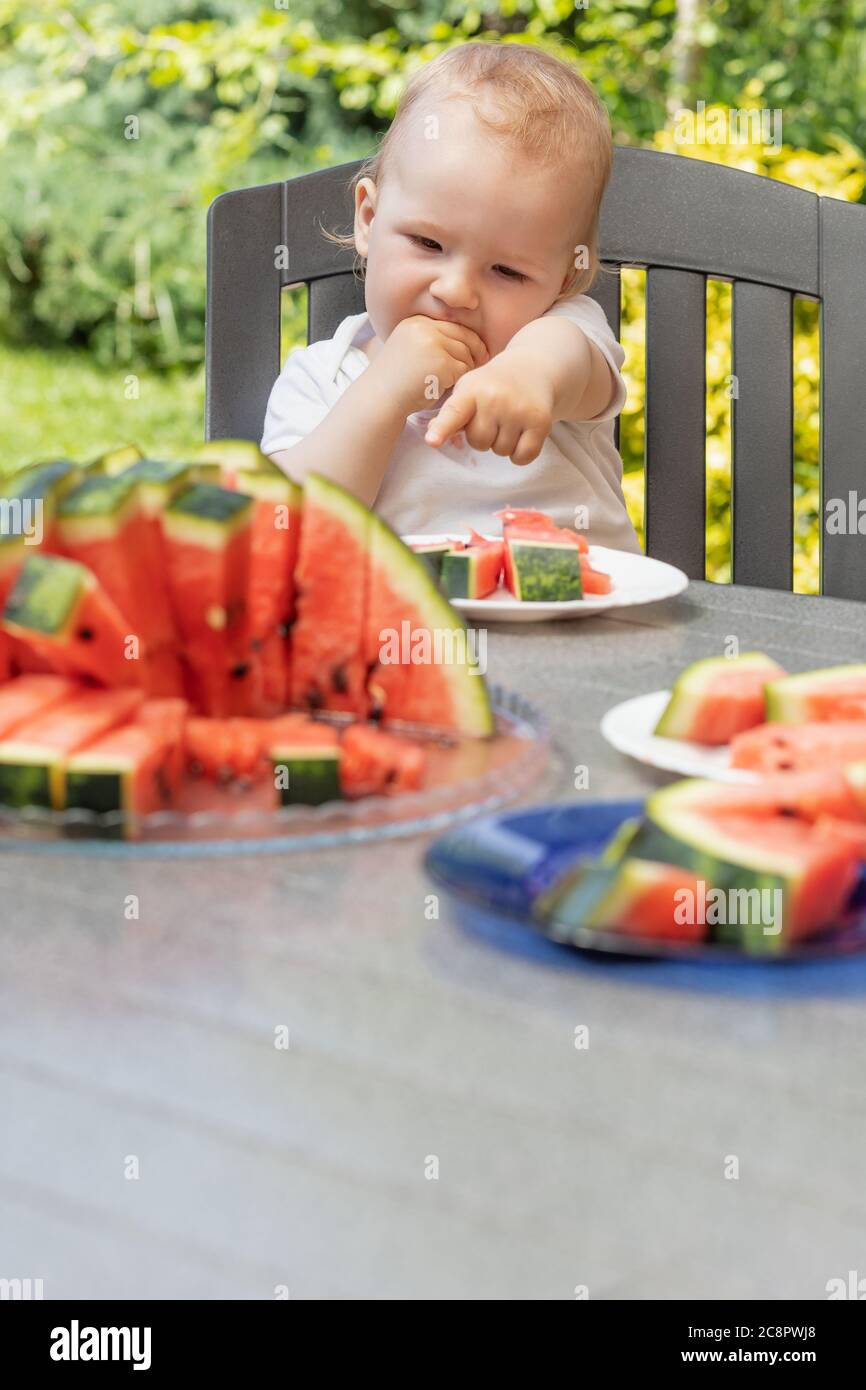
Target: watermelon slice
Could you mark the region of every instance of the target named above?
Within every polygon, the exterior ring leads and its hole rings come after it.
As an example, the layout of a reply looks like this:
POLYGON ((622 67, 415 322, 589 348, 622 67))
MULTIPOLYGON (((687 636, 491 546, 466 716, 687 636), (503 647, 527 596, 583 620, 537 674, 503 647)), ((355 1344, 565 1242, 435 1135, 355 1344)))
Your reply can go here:
POLYGON ((796 772, 842 766, 866 759, 866 721, 841 720, 837 721, 788 724, 775 722, 765 723, 736 735, 731 742, 730 758, 732 767, 760 772, 796 772))
POLYGON ((801 817, 736 809, 735 798, 745 805, 752 790, 759 805, 768 796, 767 789, 726 786, 689 778, 652 794, 647 800, 644 820, 624 852, 625 856, 678 865, 701 880, 708 890, 721 891, 738 910, 712 926, 714 939, 736 945, 750 953, 767 954, 782 952, 789 943, 836 925, 858 877, 858 855, 849 838, 818 829, 801 817), (773 907, 781 900, 781 920, 764 919, 765 894, 771 894, 773 907))
POLYGON ((65 554, 88 567, 127 619, 131 630, 138 634, 146 650, 175 642, 175 632, 159 547, 155 546, 152 527, 142 514, 136 482, 128 471, 116 477, 95 476, 87 479, 63 498, 58 506, 57 527, 60 544, 65 554))
POLYGON ((227 636, 241 627, 244 619, 248 575, 252 502, 249 497, 207 484, 196 484, 175 496, 163 513, 163 530, 171 596, 181 635, 185 642, 211 644, 211 650, 225 649, 227 636))
POLYGON ((131 718, 142 699, 140 692, 117 690, 86 690, 16 726, 13 732, 0 740, 0 804, 19 807, 34 806, 59 810, 65 806, 65 770, 68 757, 113 728, 125 723, 131 718))
POLYGON ((470 544, 452 548, 444 557, 441 566, 442 585, 449 598, 478 599, 486 597, 496 589, 503 567, 505 545, 503 541, 489 540, 470 530, 470 544))
POLYGON ((688 740, 707 745, 724 745, 740 732, 762 723, 765 718, 765 689, 785 673, 777 663, 762 653, 751 652, 735 657, 704 658, 685 668, 674 683, 670 698, 654 729, 655 735, 688 740))
POLYGON ((71 560, 36 553, 27 557, 3 612, 2 627, 25 643, 62 673, 87 675, 109 686, 135 686, 142 680, 141 663, 131 658, 136 650, 128 644, 130 626, 87 567, 71 560))
POLYGON ((640 858, 623 858, 610 865, 594 862, 579 866, 534 903, 533 914, 545 927, 547 935, 566 944, 575 941, 575 928, 592 928, 623 933, 651 939, 679 942, 700 941, 706 936, 707 927, 694 912, 691 920, 678 910, 683 901, 683 889, 691 892, 697 902, 700 893, 699 880, 681 867, 640 858))
POLYGON ((132 723, 104 735, 66 761, 64 794, 66 812, 87 812, 80 820, 70 816, 65 826, 66 834, 135 839, 140 832, 142 818, 172 807, 178 791, 176 776, 178 765, 172 740, 154 720, 144 723, 132 723))
POLYGON ((189 692, 193 703, 205 713, 217 716, 237 713, 238 687, 244 687, 254 670, 244 644, 252 511, 252 499, 241 494, 206 484, 196 484, 174 497, 162 516, 169 587, 174 613, 190 675, 189 692))
POLYGON ((0 686, 0 737, 5 737, 19 725, 54 706, 67 701, 81 689, 80 682, 63 676, 50 674, 31 674, 19 676, 0 686))
POLYGON ((768 684, 766 695, 766 719, 770 721, 793 724, 829 721, 849 721, 866 717, 866 665, 856 664, 823 669, 786 677, 768 684))
POLYGON ((370 725, 355 722, 342 733, 341 744, 340 783, 344 796, 351 797, 374 795, 396 795, 421 786, 426 760, 425 750, 416 742, 395 736, 370 725))
POLYGON ((309 710, 324 709, 353 712, 365 718, 369 703, 365 685, 364 640, 367 559, 371 513, 351 494, 326 478, 311 473, 304 482, 303 517, 295 576, 297 614, 292 630, 291 704, 309 710))
POLYGON ((369 572, 364 654, 374 717, 387 722, 396 720, 445 729, 474 736, 489 737, 495 730, 488 692, 469 645, 466 624, 441 594, 427 568, 378 515, 369 516, 369 572))

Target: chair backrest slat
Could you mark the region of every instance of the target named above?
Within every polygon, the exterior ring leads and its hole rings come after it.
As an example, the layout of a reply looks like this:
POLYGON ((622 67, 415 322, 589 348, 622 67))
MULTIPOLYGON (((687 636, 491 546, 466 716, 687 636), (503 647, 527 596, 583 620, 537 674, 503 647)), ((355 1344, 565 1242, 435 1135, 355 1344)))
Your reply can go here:
POLYGON ((308 342, 314 342, 331 337, 344 317, 364 312, 365 302, 363 282, 350 272, 321 278, 310 283, 308 295, 308 342))
POLYGON ((283 242, 283 184, 275 183, 223 195, 211 205, 208 218, 208 282, 207 286, 205 438, 238 437, 260 440, 269 394, 280 367, 280 290, 283 279, 277 249, 283 242))
MULTIPOLYGON (((615 337, 619 338, 621 319, 621 280, 618 266, 606 266, 602 263, 602 269, 595 279, 587 294, 597 302, 604 311, 609 325, 615 337)), ((619 448, 620 432, 620 419, 618 416, 614 423, 614 437, 617 448, 619 448)))
POLYGON ((822 493, 822 592, 846 598, 866 599, 866 515, 862 516, 863 532, 859 531, 858 503, 866 497, 866 272, 866 214, 860 206, 823 197, 820 201, 820 289, 822 310, 821 421, 822 493), (834 504, 842 504, 845 517, 843 528, 834 504))
POLYGON ((793 396, 792 367, 793 299, 787 291, 770 286, 735 281, 732 296, 733 395, 732 404, 732 581, 789 591, 793 584, 793 396))
POLYGON ((650 268, 646 277, 646 478, 645 527, 647 552, 676 565, 692 578, 705 577, 706 433, 706 278, 697 272, 650 268), (683 516, 698 519, 699 524, 683 525, 683 516))

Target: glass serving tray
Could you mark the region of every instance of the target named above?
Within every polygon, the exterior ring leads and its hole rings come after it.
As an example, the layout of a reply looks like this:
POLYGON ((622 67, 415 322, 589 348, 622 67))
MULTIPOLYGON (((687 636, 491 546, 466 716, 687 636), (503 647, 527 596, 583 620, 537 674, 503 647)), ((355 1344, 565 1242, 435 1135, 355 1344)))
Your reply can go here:
POLYGON ((394 724, 388 727, 395 733, 404 732, 424 742, 428 756, 423 786, 413 792, 275 809, 268 803, 273 791, 265 782, 246 788, 216 787, 199 779, 187 779, 179 806, 140 819, 134 839, 120 839, 117 813, 102 815, 82 811, 56 812, 34 807, 19 809, 0 806, 0 849, 131 855, 190 855, 297 850, 382 839, 444 829, 479 813, 490 812, 516 798, 546 771, 550 737, 542 713, 518 695, 493 684, 488 685, 497 730, 491 739, 477 739, 394 724))

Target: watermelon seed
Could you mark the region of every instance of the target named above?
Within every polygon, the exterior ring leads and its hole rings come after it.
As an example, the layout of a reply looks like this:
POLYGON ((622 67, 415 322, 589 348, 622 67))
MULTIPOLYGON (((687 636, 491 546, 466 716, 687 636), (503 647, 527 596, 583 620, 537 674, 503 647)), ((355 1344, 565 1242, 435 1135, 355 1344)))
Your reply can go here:
POLYGON ((323 707, 325 702, 322 693, 316 688, 310 688, 306 695, 306 702, 309 708, 314 709, 319 709, 323 707))
POLYGON ((261 638, 255 638, 250 642, 251 650, 256 651, 261 650, 263 646, 263 642, 261 638))
POLYGON ((250 668, 249 663, 239 663, 231 669, 230 676, 231 674, 232 679, 241 679, 249 673, 250 668))
POLYGON ((335 692, 340 693, 347 693, 348 689, 348 680, 345 665, 342 664, 334 669, 332 676, 332 687, 335 692))
POLYGON ((83 627, 78 630, 77 635, 80 640, 87 641, 91 641, 94 637, 94 633, 92 629, 85 627, 83 627))

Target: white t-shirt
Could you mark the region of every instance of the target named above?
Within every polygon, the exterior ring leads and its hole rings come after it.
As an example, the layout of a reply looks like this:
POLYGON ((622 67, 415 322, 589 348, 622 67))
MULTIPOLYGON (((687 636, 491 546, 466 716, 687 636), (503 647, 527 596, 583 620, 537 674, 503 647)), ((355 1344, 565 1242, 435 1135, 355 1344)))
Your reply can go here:
MULTIPOLYGON (((640 542, 628 517, 621 486, 622 463, 614 442, 614 421, 626 401, 626 387, 620 371, 625 352, 612 333, 601 307, 586 295, 577 295, 550 308, 544 316, 566 316, 578 324, 610 363, 616 384, 614 396, 607 409, 590 421, 556 421, 537 458, 523 467, 491 451, 472 451, 462 432, 437 449, 423 442, 427 426, 451 392, 447 392, 434 407, 410 415, 396 445, 373 506, 375 510, 400 534, 498 529, 493 513, 508 505, 547 511, 559 525, 575 526, 577 506, 586 507, 586 536, 593 543, 641 554, 640 542)), ((359 345, 374 335, 367 312, 344 318, 333 337, 292 351, 270 393, 260 448, 268 455, 290 448, 313 431, 352 382, 370 365, 359 345)))

